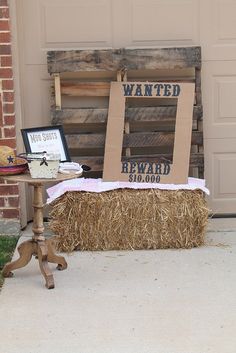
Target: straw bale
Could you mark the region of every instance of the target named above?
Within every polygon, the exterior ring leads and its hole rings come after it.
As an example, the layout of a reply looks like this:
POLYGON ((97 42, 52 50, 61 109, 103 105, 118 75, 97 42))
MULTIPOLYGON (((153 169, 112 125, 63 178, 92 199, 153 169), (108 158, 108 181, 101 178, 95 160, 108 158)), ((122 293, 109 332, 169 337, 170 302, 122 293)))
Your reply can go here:
POLYGON ((59 236, 59 250, 70 252, 74 250, 112 250, 145 249, 184 248, 191 248, 203 245, 208 216, 208 210, 203 192, 199 190, 192 191, 188 190, 180 190, 176 191, 152 189, 144 190, 123 189, 99 193, 81 192, 68 192, 53 202, 51 214, 50 228, 59 236))

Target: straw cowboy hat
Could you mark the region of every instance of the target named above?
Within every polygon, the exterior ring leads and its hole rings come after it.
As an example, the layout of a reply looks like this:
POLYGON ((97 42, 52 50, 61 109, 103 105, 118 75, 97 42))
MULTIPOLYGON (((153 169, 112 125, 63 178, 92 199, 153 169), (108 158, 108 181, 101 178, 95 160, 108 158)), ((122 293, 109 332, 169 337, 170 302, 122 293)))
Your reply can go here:
POLYGON ((0 149, 0 166, 6 166, 15 165, 16 163, 16 158, 15 153, 13 149, 7 146, 1 146, 0 149))
POLYGON ((23 158, 16 156, 15 151, 11 148, 7 146, 0 146, 0 175, 4 175, 19 174, 23 172, 27 169, 27 161, 23 158))

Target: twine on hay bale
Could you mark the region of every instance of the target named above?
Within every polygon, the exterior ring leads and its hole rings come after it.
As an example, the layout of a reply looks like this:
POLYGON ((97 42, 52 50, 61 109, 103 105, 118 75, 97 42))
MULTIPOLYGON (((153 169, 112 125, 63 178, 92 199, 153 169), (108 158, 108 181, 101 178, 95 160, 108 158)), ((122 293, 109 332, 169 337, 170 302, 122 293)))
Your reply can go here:
POLYGON ((191 248, 203 245, 208 216, 208 210, 202 190, 180 190, 176 191, 152 189, 144 190, 123 189, 99 193, 81 192, 68 192, 53 202, 50 227, 59 237, 58 249, 69 253, 75 249, 84 250, 112 250, 145 249, 184 248, 191 248))

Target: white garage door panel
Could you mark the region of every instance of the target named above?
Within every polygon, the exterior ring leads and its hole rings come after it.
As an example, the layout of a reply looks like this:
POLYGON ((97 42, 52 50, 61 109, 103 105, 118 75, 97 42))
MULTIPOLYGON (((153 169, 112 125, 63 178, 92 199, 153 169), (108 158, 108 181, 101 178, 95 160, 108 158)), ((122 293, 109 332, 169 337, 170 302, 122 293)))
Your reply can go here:
POLYGON ((236 0, 201 0, 201 24, 200 29, 201 37, 201 41, 203 49, 203 60, 236 60, 236 0))
POLYGON ((216 213, 236 213, 236 167, 235 169, 236 161, 236 139, 210 139, 205 141, 205 161, 206 165, 205 174, 208 186, 210 186, 211 196, 209 199, 209 205, 212 210, 216 213))
POLYGON ((190 45, 198 41, 198 20, 199 22, 198 13, 198 1, 194 0, 185 0, 181 1, 171 0, 168 1, 164 0, 160 1, 148 0, 133 0, 132 3, 132 39, 131 37, 132 42, 153 42, 161 44, 164 42, 167 43, 173 42, 176 46, 180 44, 186 45, 190 45))
POLYGON ((211 62, 203 63, 202 78, 202 83, 204 114, 204 134, 205 138, 236 138, 236 61, 225 61, 221 62, 211 62))
POLYGON ((45 4, 41 4, 42 8, 42 27, 42 32, 45 32, 45 42, 41 44, 46 47, 50 44, 60 44, 67 43, 67 45, 73 43, 81 44, 86 43, 103 43, 103 45, 111 44, 112 33, 110 17, 111 13, 110 4, 109 0, 88 0, 84 1, 59 1, 45 4), (60 27, 64 27, 62 32, 60 27))

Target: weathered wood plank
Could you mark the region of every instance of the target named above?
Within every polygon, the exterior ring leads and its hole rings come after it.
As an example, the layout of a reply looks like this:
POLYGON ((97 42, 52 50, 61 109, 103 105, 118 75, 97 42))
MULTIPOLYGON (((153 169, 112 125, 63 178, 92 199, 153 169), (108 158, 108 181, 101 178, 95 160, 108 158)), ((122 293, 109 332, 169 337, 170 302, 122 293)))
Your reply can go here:
POLYGON ((108 82, 88 82, 72 83, 64 82, 62 83, 61 84, 61 93, 62 95, 73 96, 80 96, 84 97, 89 96, 98 96, 102 97, 105 96, 109 96, 110 92, 110 83, 108 82))
POLYGON ((198 67, 195 71, 195 94, 196 104, 201 105, 202 105, 202 100, 201 83, 201 69, 199 68, 198 67))
POLYGON ((52 123, 53 125, 62 124, 64 125, 69 124, 83 124, 106 123, 107 121, 108 113, 108 109, 94 108, 84 108, 80 109, 64 109, 60 111, 55 110, 51 110, 52 123))
MULTIPOLYGON (((130 130, 132 133, 137 132, 174 132, 175 130, 175 120, 171 121, 165 122, 139 122, 137 122, 130 124, 130 130)), ((72 124, 68 123, 63 126, 64 133, 67 134, 80 134, 91 133, 89 134, 96 133, 105 133, 106 131, 106 124, 100 124, 96 123, 92 124, 72 124)), ((193 131, 199 131, 197 124, 197 121, 193 121, 192 130, 193 131)), ((128 132, 125 129, 126 133, 128 132)))
POLYGON ((91 71, 116 71, 124 69, 131 70, 142 70, 149 69, 153 70, 158 69, 170 69, 194 67, 201 68, 201 47, 179 47, 177 48, 165 48, 143 49, 118 49, 96 50, 82 50, 60 51, 49 51, 47 55, 48 71, 50 74, 64 72, 91 71))
MULTIPOLYGON (((155 154, 157 155, 147 156, 132 156, 128 157, 124 156, 122 157, 122 161, 131 161, 131 160, 139 162, 146 161, 152 163, 156 163, 162 160, 167 160, 172 162, 173 156, 170 154, 155 154)), ((81 164, 89 165, 91 167, 92 171, 101 171, 103 170, 103 166, 104 158, 102 157, 89 157, 83 156, 85 157, 73 157, 73 161, 75 161, 81 164)), ((201 152, 197 154, 191 154, 190 157, 190 166, 191 168, 196 167, 203 167, 204 163, 204 156, 201 152)))
POLYGON ((61 108, 61 88, 60 75, 58 74, 54 74, 54 79, 55 95, 55 108, 58 110, 62 109, 61 108))
MULTIPOLYGON (((52 124, 64 124, 62 125, 71 124, 84 124, 107 123, 108 109, 98 109, 84 108, 82 109, 75 109, 51 110, 52 124)), ((164 122, 173 121, 176 116, 176 106, 159 106, 157 107, 141 107, 127 108, 125 112, 126 119, 129 123, 140 122, 164 122)), ((202 106, 194 106, 193 115, 193 120, 200 120, 202 117, 202 106)))
MULTIPOLYGON (((124 135, 123 144, 124 147, 138 147, 143 146, 141 147, 158 146, 166 146, 173 145, 174 141, 175 134, 174 133, 164 132, 152 132, 148 133, 133 133, 129 135, 124 135)), ((203 140, 202 133, 194 132, 192 134, 192 145, 198 144, 196 145, 202 144, 203 140)))
MULTIPOLYGON (((124 135, 123 142, 123 147, 126 148, 138 147, 169 146, 173 145, 174 141, 174 133, 166 132, 152 132, 150 133, 132 133, 128 135, 124 135)), ((104 148, 105 144, 105 134, 84 134, 82 135, 66 135, 66 139, 68 144, 69 149, 90 148, 104 148)), ((202 145, 203 141, 203 137, 201 132, 192 132, 192 145, 202 145)))
MULTIPOLYGON (((81 97, 92 96, 109 96, 110 92, 110 82, 103 81, 97 82, 80 82, 62 81, 60 85, 60 91, 62 95, 71 96, 81 97)), ((184 82, 190 82, 194 83, 195 79, 190 78, 188 79, 183 79, 179 80, 171 79, 153 80, 153 82, 169 82, 173 83, 184 82)), ((55 90, 57 93, 56 86, 56 81, 55 84, 55 90)))

